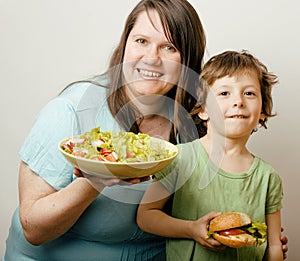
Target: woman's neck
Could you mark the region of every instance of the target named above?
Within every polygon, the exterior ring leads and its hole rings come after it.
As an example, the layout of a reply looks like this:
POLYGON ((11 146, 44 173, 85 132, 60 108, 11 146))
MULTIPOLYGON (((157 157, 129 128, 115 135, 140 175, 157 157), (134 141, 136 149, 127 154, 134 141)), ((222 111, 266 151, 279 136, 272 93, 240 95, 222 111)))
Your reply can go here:
POLYGON ((136 120, 140 130, 140 132, 148 134, 153 137, 162 138, 160 139, 169 140, 170 136, 170 133, 172 125, 170 121, 169 106, 167 101, 168 97, 161 95, 143 95, 136 97, 127 87, 126 93, 132 105, 137 108, 140 115, 135 116, 138 118, 136 120))
POLYGON ((160 138, 165 140, 169 140, 170 138, 170 133, 172 125, 169 119, 169 117, 167 117, 160 115, 147 115, 141 119, 138 119, 139 128, 142 133, 146 133, 151 136, 154 137, 160 138))
POLYGON ((155 96, 151 95, 152 96, 145 96, 136 98, 131 100, 132 104, 137 108, 143 117, 150 117, 153 115, 155 115, 168 116, 169 110, 167 105, 165 102, 165 98, 164 96, 156 95, 155 96))

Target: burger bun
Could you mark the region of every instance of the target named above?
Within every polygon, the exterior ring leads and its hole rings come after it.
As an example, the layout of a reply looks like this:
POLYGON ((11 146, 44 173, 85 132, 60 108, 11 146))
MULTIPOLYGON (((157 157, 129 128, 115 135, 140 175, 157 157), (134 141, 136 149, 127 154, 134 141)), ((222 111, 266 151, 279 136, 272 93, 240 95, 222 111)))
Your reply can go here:
POLYGON ((257 239, 248 234, 244 234, 228 236, 222 236, 216 233, 214 233, 213 236, 215 239, 224 245, 230 247, 234 248, 238 248, 244 246, 251 246, 255 244, 256 240, 257 239))
POLYGON ((247 232, 242 231, 242 234, 224 236, 219 234, 220 231, 230 231, 230 229, 234 229, 246 226, 251 224, 252 222, 251 218, 247 214, 239 212, 225 212, 211 220, 209 228, 209 231, 215 239, 224 245, 229 247, 238 248, 244 246, 252 246, 256 242, 256 238, 251 235, 246 233, 247 232))

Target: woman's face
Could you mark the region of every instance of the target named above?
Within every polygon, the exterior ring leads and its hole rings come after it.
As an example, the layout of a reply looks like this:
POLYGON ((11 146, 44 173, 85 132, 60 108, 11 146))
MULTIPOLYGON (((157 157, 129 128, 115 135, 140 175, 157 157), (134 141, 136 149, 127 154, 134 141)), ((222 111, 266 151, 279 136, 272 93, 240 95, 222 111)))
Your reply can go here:
POLYGON ((160 19, 156 11, 149 11, 152 22, 151 22, 146 12, 142 12, 138 17, 135 24, 128 37, 126 44, 123 63, 123 69, 126 89, 131 97, 138 97, 142 95, 154 95, 152 94, 164 95, 177 84, 179 78, 181 65, 181 56, 178 50, 169 42, 164 33, 160 19))

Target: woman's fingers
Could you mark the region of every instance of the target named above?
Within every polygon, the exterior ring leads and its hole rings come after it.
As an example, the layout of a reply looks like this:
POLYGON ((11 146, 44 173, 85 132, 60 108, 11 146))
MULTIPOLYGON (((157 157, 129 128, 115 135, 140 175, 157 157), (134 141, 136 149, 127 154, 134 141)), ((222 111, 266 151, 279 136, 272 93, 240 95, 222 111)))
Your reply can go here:
POLYGON ((78 177, 83 177, 81 170, 77 168, 74 168, 73 170, 73 174, 78 177))
POLYGON ((89 182, 98 192, 102 191, 104 187, 108 186, 119 185, 128 185, 137 184, 145 181, 150 180, 150 176, 140 177, 138 178, 122 179, 115 177, 108 178, 104 178, 99 176, 86 173, 77 168, 73 168, 73 174, 78 177, 82 177, 86 178, 89 182))

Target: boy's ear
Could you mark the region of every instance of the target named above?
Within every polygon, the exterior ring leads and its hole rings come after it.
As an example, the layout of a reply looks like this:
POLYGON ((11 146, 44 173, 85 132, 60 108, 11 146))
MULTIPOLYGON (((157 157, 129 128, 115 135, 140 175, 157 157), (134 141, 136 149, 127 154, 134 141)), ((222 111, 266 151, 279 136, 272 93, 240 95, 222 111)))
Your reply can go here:
POLYGON ((266 115, 263 113, 261 113, 260 116, 259 120, 259 124, 263 127, 267 129, 266 123, 267 119, 266 115))
POLYGON ((210 118, 209 117, 205 109, 201 109, 198 114, 199 118, 202 120, 206 121, 210 118))
POLYGON ((264 122, 266 119, 267 118, 265 114, 263 113, 261 113, 260 116, 259 120, 264 122))

